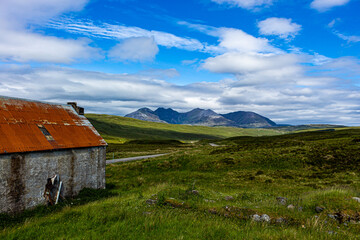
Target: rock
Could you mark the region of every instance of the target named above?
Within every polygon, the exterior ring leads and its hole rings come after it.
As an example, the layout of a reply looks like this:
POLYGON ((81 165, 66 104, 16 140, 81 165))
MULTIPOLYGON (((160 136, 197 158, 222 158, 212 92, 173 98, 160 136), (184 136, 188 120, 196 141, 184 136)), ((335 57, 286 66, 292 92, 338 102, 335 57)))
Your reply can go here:
POLYGON ((276 198, 278 203, 281 205, 285 205, 287 201, 287 198, 283 197, 278 197, 276 198))
POLYGON ((301 212, 303 211, 303 207, 299 206, 301 207, 298 207, 298 211, 301 212))
POLYGON ((149 199, 145 201, 147 202, 146 203, 150 205, 153 205, 157 203, 157 200, 149 199))
POLYGON ((195 195, 199 195, 199 191, 196 190, 192 190, 191 193, 195 195))
POLYGON ((261 221, 267 222, 270 222, 271 218, 266 214, 264 214, 260 217, 261 221))
POLYGON ((218 211, 214 208, 210 209, 207 211, 212 214, 218 214, 218 211))
POLYGON ((255 215, 252 215, 252 220, 256 222, 260 222, 261 221, 261 217, 257 214, 253 214, 255 215))
POLYGON ((315 209, 316 212, 319 213, 323 212, 325 208, 326 207, 323 207, 317 206, 315 209))
POLYGON ((255 214, 251 216, 251 219, 256 222, 270 222, 271 218, 266 214, 261 215, 261 216, 257 214, 255 214))
POLYGON ((286 207, 291 210, 295 209, 295 206, 291 204, 286 207))
POLYGON ((225 200, 227 201, 231 201, 235 199, 234 198, 233 196, 225 196, 225 200))
POLYGON ((360 198, 358 197, 352 197, 352 199, 360 203, 360 198))
POLYGON ((152 212, 143 212, 143 215, 148 215, 152 214, 152 212))
POLYGON ((274 221, 277 223, 284 223, 285 221, 285 219, 280 217, 281 218, 278 218, 274 221))
POLYGON ((336 220, 336 216, 332 214, 328 214, 327 216, 332 219, 336 220))

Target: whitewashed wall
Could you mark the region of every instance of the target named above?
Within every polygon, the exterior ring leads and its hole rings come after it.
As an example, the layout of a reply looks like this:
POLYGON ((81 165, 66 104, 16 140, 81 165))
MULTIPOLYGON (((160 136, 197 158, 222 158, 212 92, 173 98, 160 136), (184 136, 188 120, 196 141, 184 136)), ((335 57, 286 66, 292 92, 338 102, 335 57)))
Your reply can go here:
POLYGON ((79 193, 82 188, 91 188, 98 189, 105 188, 106 147, 91 147, 93 148, 72 149, 55 151, 12 154, 0 155, 0 212, 16 212, 33 207, 40 204, 45 204, 45 200, 43 196, 44 189, 47 182, 47 178, 54 176, 55 174, 59 175, 63 184, 63 195, 68 196, 73 196, 79 193))

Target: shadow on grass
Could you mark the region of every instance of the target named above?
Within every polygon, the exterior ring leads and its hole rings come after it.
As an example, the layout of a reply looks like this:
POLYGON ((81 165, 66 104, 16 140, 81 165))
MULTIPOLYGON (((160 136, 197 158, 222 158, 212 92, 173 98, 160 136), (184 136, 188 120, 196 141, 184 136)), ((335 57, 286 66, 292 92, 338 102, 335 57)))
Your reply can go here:
POLYGON ((59 212, 65 207, 70 206, 77 206, 87 204, 87 203, 99 200, 104 199, 117 195, 110 190, 115 188, 115 184, 106 184, 106 189, 94 189, 86 188, 82 189, 78 195, 71 198, 67 198, 63 201, 56 205, 52 206, 48 206, 42 205, 43 206, 38 206, 32 209, 26 210, 20 213, 0 214, 0 230, 5 228, 24 223, 27 219, 34 218, 44 217, 54 213, 59 212))

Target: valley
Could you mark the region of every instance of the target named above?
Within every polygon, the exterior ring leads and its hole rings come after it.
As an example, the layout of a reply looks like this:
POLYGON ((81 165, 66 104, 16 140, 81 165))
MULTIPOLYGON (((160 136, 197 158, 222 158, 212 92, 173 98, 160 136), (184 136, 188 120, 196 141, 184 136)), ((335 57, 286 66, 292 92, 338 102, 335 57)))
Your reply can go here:
POLYGON ((137 120, 103 115, 89 115, 88 117, 109 143, 108 154, 117 153, 124 157, 167 151, 171 151, 171 154, 152 159, 146 159, 137 161, 111 164, 106 167, 106 190, 85 189, 76 197, 51 208, 42 206, 18 215, 0 215, 1 239, 26 239, 71 238, 75 236, 80 239, 102 238, 143 239, 331 239, 356 239, 359 234, 360 210, 359 195, 360 179, 359 170, 360 128, 344 128, 332 131, 309 131, 287 134, 260 129, 253 129, 249 132, 242 132, 239 138, 234 131, 243 129, 225 129, 183 126, 184 133, 174 125, 154 123, 154 125, 137 120), (143 122, 149 132, 147 140, 135 140, 140 133, 145 134, 140 127, 143 122), (165 130, 162 126, 174 127, 172 135, 155 135, 157 131, 165 130), (150 133, 154 133, 156 139, 151 140, 150 133), (179 136, 178 140, 169 140, 173 136, 179 136), (213 136, 210 140, 204 137, 213 136))

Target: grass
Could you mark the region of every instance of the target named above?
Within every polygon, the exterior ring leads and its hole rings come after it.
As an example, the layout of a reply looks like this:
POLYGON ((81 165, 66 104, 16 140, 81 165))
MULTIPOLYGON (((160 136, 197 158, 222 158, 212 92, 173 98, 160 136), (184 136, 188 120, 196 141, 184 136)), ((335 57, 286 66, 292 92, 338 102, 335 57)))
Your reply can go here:
POLYGON ((79 196, 53 208, 42 206, 18 215, 0 215, 0 239, 7 239, 161 239, 357 239, 360 234, 360 204, 351 197, 360 197, 360 129, 353 129, 326 131, 305 132, 275 136, 251 137, 237 137, 186 144, 174 141, 142 141, 128 142, 128 146, 117 146, 131 152, 132 147, 144 152, 163 146, 176 150, 172 154, 158 158, 126 163, 111 164, 106 168, 107 190, 83 190, 79 196), (251 221, 251 216, 255 214, 268 214, 272 220, 268 223, 251 221), (288 198, 285 205, 279 204, 277 197, 288 198), (216 142, 220 147, 211 147, 208 142, 216 142), (317 213, 315 207, 324 207, 323 212, 317 213))
POLYGON ((140 139, 144 140, 179 140, 189 142, 204 139, 219 139, 236 136, 257 136, 283 134, 282 131, 271 129, 247 129, 228 127, 208 127, 200 126, 180 125, 161 123, 150 122, 117 116, 110 115, 88 114, 86 116, 99 132, 107 141, 109 143, 123 143, 129 140, 136 140, 140 139))

